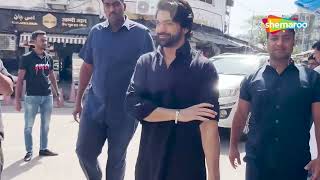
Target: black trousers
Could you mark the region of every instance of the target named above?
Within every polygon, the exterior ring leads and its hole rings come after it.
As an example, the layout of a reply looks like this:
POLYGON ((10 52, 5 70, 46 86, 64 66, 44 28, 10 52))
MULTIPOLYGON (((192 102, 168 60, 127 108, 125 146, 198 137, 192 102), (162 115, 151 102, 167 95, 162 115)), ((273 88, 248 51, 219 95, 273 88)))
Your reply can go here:
POLYGON ((263 164, 262 163, 258 163, 254 160, 247 160, 246 167, 246 180, 307 180, 308 173, 305 169, 304 171, 304 166, 300 166, 300 167, 293 164, 292 163, 292 167, 286 166, 288 167, 283 168, 284 166, 279 165, 279 168, 273 168, 267 167, 263 164))

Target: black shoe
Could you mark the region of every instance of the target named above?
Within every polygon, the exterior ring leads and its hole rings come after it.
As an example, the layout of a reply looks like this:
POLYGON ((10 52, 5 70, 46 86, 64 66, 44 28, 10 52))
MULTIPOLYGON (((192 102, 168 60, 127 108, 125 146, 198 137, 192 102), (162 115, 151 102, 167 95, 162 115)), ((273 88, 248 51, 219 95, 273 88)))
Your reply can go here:
POLYGON ((26 162, 29 162, 32 158, 33 155, 32 152, 27 152, 24 158, 25 163, 26 162))
POLYGON ((51 151, 47 149, 43 150, 40 150, 39 152, 39 156, 57 156, 58 154, 51 151))

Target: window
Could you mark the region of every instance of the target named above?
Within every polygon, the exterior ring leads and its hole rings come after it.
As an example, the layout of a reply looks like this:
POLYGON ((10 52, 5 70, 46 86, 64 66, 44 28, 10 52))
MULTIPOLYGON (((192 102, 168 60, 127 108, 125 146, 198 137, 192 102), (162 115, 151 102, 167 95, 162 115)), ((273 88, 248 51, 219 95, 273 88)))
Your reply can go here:
POLYGON ((214 0, 200 0, 200 1, 208 3, 209 4, 213 4, 211 5, 215 6, 215 4, 214 0))
POLYGON ((253 72, 263 65, 266 61, 268 59, 267 57, 249 56, 222 56, 212 57, 212 61, 216 68, 218 72, 218 74, 237 75, 247 75, 253 72))

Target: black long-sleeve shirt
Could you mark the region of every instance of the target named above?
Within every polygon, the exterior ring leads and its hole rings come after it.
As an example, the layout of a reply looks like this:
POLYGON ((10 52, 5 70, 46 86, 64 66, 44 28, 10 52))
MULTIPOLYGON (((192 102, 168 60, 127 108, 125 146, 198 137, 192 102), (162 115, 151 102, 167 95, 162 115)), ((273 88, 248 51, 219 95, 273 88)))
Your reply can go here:
MULTIPOLYGON (((176 53, 176 58, 169 67, 167 67, 160 48, 154 52, 141 56, 137 63, 134 74, 128 89, 126 101, 127 109, 128 113, 140 121, 142 125, 142 130, 139 153, 136 168, 136 180, 166 180, 170 179, 199 180, 205 179, 204 155, 201 142, 201 136, 199 127, 200 121, 195 120, 191 122, 185 123, 180 122, 176 125, 174 121, 158 122, 157 123, 144 121, 144 119, 158 107, 173 109, 183 109, 201 103, 210 103, 214 105, 214 111, 219 113, 218 92, 217 88, 218 76, 213 64, 197 52, 191 49, 187 41, 176 53)), ((219 115, 217 115, 215 120, 218 120, 219 115)))

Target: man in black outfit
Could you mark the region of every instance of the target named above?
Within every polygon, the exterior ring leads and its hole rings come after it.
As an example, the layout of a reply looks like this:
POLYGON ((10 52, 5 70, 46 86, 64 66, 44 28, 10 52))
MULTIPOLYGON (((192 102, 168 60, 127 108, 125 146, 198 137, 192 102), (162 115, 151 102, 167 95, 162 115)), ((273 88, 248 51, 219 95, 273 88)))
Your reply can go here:
POLYGON ((193 13, 189 4, 183 0, 161 0, 158 5, 158 9, 156 15, 156 27, 157 39, 160 45, 156 51, 141 56, 137 63, 133 77, 128 89, 126 102, 129 114, 133 116, 141 122, 142 126, 142 131, 138 158, 136 166, 135 180, 206 180, 208 174, 208 180, 219 180, 219 152, 218 115, 219 109, 217 84, 218 77, 214 64, 191 48, 188 40, 193 22, 193 13), (208 173, 206 174, 205 159, 208 167, 208 173))

